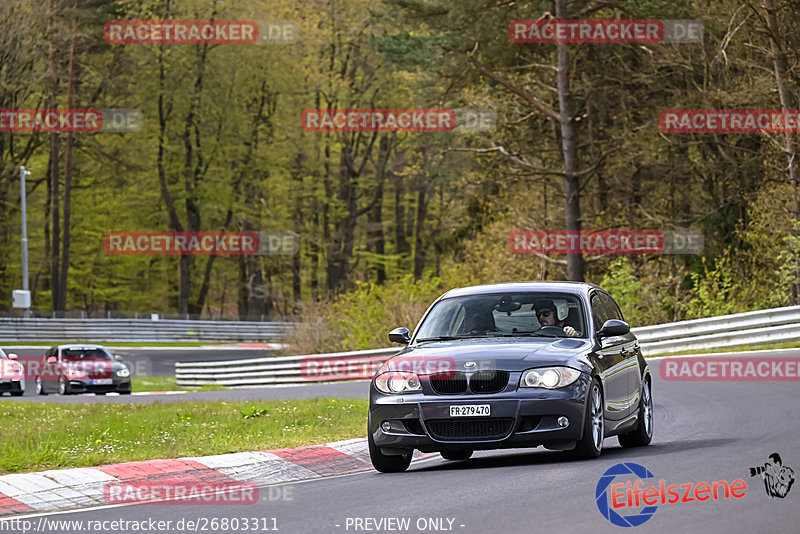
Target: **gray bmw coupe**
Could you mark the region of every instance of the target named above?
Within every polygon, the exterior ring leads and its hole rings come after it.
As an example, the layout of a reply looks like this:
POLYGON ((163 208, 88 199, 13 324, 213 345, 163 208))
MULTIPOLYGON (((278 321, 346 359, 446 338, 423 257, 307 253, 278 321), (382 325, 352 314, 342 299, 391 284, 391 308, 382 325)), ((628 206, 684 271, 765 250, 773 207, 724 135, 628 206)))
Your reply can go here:
POLYGON ((413 451, 438 452, 447 460, 466 460, 477 450, 543 446, 549 449, 570 451, 575 458, 596 458, 601 454, 604 437, 616 436, 623 447, 649 445, 653 431, 653 408, 650 371, 637 342, 618 306, 608 293, 595 284, 567 282, 517 282, 459 288, 446 292, 429 307, 413 333, 402 327, 390 332, 389 340, 408 346, 384 363, 371 382, 368 427, 369 450, 373 466, 380 472, 401 472, 409 466, 413 451))

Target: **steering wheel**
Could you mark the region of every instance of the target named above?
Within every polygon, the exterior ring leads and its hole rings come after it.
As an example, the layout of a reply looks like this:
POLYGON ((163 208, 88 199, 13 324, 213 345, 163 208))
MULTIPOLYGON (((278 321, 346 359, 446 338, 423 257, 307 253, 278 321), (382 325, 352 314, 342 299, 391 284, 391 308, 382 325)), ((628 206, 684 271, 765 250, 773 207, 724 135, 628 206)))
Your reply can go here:
POLYGON ((552 335, 556 337, 567 337, 566 333, 564 332, 563 328, 555 326, 544 326, 535 332, 538 334, 545 335, 552 335))

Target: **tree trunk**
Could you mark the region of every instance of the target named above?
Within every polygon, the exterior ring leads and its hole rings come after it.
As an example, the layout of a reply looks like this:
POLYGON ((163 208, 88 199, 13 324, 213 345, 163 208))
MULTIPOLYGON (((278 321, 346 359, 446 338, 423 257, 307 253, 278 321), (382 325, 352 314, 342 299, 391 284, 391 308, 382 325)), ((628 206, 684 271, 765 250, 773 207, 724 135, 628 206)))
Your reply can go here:
MULTIPOLYGON (((579 180, 576 174, 578 166, 575 141, 574 124, 572 117, 572 107, 570 94, 569 71, 569 52, 565 43, 559 42, 557 46, 558 67, 557 74, 557 81, 562 149, 564 164, 564 173, 562 179, 562 183, 565 202, 565 216, 566 230, 580 232, 582 225, 580 206, 579 180)), ((567 279, 573 281, 584 281, 584 263, 582 254, 568 254, 567 259, 567 279)), ((566 0, 556 0, 556 19, 567 19, 566 0)))
MULTIPOLYGON (((64 200, 63 223, 62 253, 58 303, 59 309, 66 310, 67 300, 68 277, 71 228, 70 224, 71 212, 71 188, 73 165, 74 134, 68 131, 66 140, 65 157, 65 171, 64 186, 65 196, 64 200)), ((68 110, 74 108, 75 103, 76 65, 76 52, 79 26, 77 12, 79 5, 79 0, 74 0, 73 9, 74 10, 70 50, 67 103, 68 110)))
MULTIPOLYGON (((773 0, 763 0, 766 22, 770 37, 770 47, 776 79, 777 88, 781 105, 781 110, 786 111, 790 106, 789 96, 786 86, 786 70, 784 61, 778 41, 779 30, 775 14, 776 10, 773 0)), ((794 133, 787 129, 784 135, 785 145, 785 150, 788 161, 789 178, 792 189, 791 217, 794 223, 800 219, 800 205, 798 199, 798 173, 797 154, 794 133)), ((791 289, 791 301, 794 306, 800 303, 800 265, 796 265, 794 272, 794 278, 791 289)), ((796 237, 798 233, 797 226, 793 224, 792 234, 796 237)))
POLYGON ((395 217, 395 253, 399 255, 407 255, 410 251, 410 246, 407 237, 405 218, 405 212, 404 195, 405 197, 404 179, 402 175, 396 173, 394 181, 395 198, 394 199, 395 209, 394 213, 395 217))
POLYGON ((376 172, 376 191, 373 205, 368 214, 367 239, 367 248, 374 253, 378 263, 375 268, 375 275, 377 284, 383 284, 386 280, 385 249, 385 235, 383 225, 383 212, 384 184, 388 162, 392 148, 392 141, 390 137, 384 136, 379 143, 378 162, 376 172))
MULTIPOLYGON (((60 270, 59 265, 60 237, 60 225, 59 221, 60 213, 59 172, 59 133, 52 132, 50 136, 51 204, 52 245, 51 268, 51 296, 53 311, 58 312, 62 311, 59 300, 60 290, 60 270)), ((49 102, 50 108, 57 109, 57 102, 58 82, 56 66, 55 20, 56 0, 49 0, 48 7, 47 22, 49 38, 48 62, 49 68, 49 102)))
POLYGON ((416 210, 415 235, 414 257, 413 264, 413 272, 415 280, 421 280, 425 264, 426 252, 422 236, 425 226, 425 222, 427 214, 427 206, 426 184, 422 181, 418 192, 416 210))

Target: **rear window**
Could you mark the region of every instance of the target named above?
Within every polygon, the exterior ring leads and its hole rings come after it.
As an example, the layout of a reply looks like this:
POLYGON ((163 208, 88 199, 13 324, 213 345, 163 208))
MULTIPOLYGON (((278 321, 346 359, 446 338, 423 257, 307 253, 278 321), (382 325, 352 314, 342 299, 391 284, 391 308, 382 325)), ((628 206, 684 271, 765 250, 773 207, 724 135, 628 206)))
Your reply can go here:
POLYGON ((102 349, 64 349, 61 356, 65 359, 81 359, 104 360, 110 360, 112 356, 102 349))

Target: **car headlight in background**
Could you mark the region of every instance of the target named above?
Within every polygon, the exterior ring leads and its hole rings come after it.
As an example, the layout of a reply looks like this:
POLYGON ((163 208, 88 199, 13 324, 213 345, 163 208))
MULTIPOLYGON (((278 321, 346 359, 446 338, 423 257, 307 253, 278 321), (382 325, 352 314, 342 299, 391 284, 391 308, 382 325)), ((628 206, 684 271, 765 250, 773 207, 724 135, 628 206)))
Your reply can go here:
POLYGON ((520 382, 520 387, 538 387, 550 389, 554 389, 567 386, 575 382, 579 377, 581 373, 577 370, 572 368, 558 366, 560 367, 551 367, 531 369, 525 371, 522 376, 520 382))
POLYGON ((416 373, 391 371, 382 374, 375 378, 375 385, 378 390, 387 394, 392 394, 403 393, 421 390, 420 380, 416 373))
POLYGON ((121 369, 115 372, 118 377, 122 377, 122 378, 130 376, 130 371, 127 369, 121 369))

